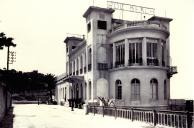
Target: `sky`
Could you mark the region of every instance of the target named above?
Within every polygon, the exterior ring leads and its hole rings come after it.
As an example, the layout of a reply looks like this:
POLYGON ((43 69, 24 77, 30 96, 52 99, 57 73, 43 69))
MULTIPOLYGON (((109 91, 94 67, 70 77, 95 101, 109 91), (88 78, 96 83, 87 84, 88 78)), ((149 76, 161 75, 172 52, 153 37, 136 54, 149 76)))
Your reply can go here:
MULTIPOLYGON (((81 34, 86 34, 86 27, 85 20, 82 16, 88 7, 92 5, 97 5, 102 7, 106 7, 106 0, 69 0, 71 1, 63 0, 0 0, 0 32, 4 32, 9 37, 13 37, 17 47, 10 49, 16 52, 16 62, 10 66, 10 69, 14 69, 24 71, 28 71, 37 70, 43 73, 51 73, 57 76, 65 72, 65 45, 63 41, 68 33, 81 34)), ((194 32, 193 26, 194 20, 193 11, 194 13, 193 4, 194 4, 193 0, 113 0, 115 1, 144 6, 155 8, 155 15, 172 18, 173 20, 170 24, 170 49, 172 61, 172 65, 178 67, 178 73, 171 78, 171 98, 179 98, 194 99, 194 83, 193 78, 194 64, 193 39, 192 35, 194 32)), ((0 69, 6 67, 6 48, 0 51, 0 69)))

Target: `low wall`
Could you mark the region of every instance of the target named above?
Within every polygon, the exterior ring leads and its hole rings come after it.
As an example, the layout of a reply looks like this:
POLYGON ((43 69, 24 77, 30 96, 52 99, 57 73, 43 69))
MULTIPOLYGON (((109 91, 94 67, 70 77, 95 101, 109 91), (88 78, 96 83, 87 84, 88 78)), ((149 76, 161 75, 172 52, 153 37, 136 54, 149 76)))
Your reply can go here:
POLYGON ((6 112, 6 106, 8 110, 9 107, 11 107, 11 95, 8 91, 6 95, 6 91, 5 84, 4 86, 1 82, 0 85, 0 123, 3 118, 6 112), (7 94, 7 99, 6 97, 7 94))

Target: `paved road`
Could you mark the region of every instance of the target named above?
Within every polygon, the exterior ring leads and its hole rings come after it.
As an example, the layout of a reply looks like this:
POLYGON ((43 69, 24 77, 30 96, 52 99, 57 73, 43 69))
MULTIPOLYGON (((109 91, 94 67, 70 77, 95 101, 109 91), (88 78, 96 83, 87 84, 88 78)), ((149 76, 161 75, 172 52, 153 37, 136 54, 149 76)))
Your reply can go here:
POLYGON ((13 114, 14 114, 13 123, 13 127, 11 128, 111 128, 155 128, 149 124, 134 122, 133 123, 129 120, 125 119, 121 119, 117 118, 115 121, 114 117, 109 117, 107 116, 103 118, 102 115, 97 115, 93 116, 93 114, 85 115, 84 110, 76 109, 72 112, 69 108, 61 106, 55 105, 44 105, 30 104, 22 105, 16 104, 18 105, 14 105, 13 114))

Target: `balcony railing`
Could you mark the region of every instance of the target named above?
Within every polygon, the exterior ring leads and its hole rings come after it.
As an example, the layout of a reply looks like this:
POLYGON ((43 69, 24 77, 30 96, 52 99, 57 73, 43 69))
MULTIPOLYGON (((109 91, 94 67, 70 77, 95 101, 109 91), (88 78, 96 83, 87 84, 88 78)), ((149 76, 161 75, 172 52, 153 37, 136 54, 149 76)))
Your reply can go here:
POLYGON ((147 58, 147 65, 158 66, 159 64, 158 59, 156 58, 147 58))
POLYGON ((176 74, 177 72, 178 74, 177 70, 177 66, 169 66, 168 71, 168 76, 169 78, 173 76, 172 75, 176 74))
POLYGON ((124 61, 116 61, 115 64, 115 68, 122 67, 124 66, 124 61))
POLYGON ((98 65, 98 70, 108 70, 108 64, 106 63, 100 63, 96 64, 98 65))
POLYGON ((132 22, 123 24, 119 24, 119 25, 113 27, 112 30, 112 31, 116 31, 122 29, 129 28, 132 27, 130 28, 135 27, 144 27, 142 26, 157 28, 165 30, 167 30, 167 27, 159 22, 157 21, 134 21, 132 22))
POLYGON ((143 58, 138 58, 140 59, 129 59, 128 61, 128 65, 131 66, 142 65, 143 60, 141 59, 143 58))

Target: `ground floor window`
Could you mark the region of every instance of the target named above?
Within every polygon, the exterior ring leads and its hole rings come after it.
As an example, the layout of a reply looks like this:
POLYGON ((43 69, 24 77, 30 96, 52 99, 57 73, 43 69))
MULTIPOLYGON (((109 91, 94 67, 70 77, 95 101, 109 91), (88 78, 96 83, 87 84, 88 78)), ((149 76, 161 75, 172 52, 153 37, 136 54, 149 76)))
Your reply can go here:
POLYGON ((120 80, 116 80, 115 87, 116 100, 117 99, 122 99, 122 84, 120 80))
POLYGON ((152 98, 153 100, 157 100, 158 98, 158 81, 156 79, 152 79, 150 82, 152 93, 152 98))

